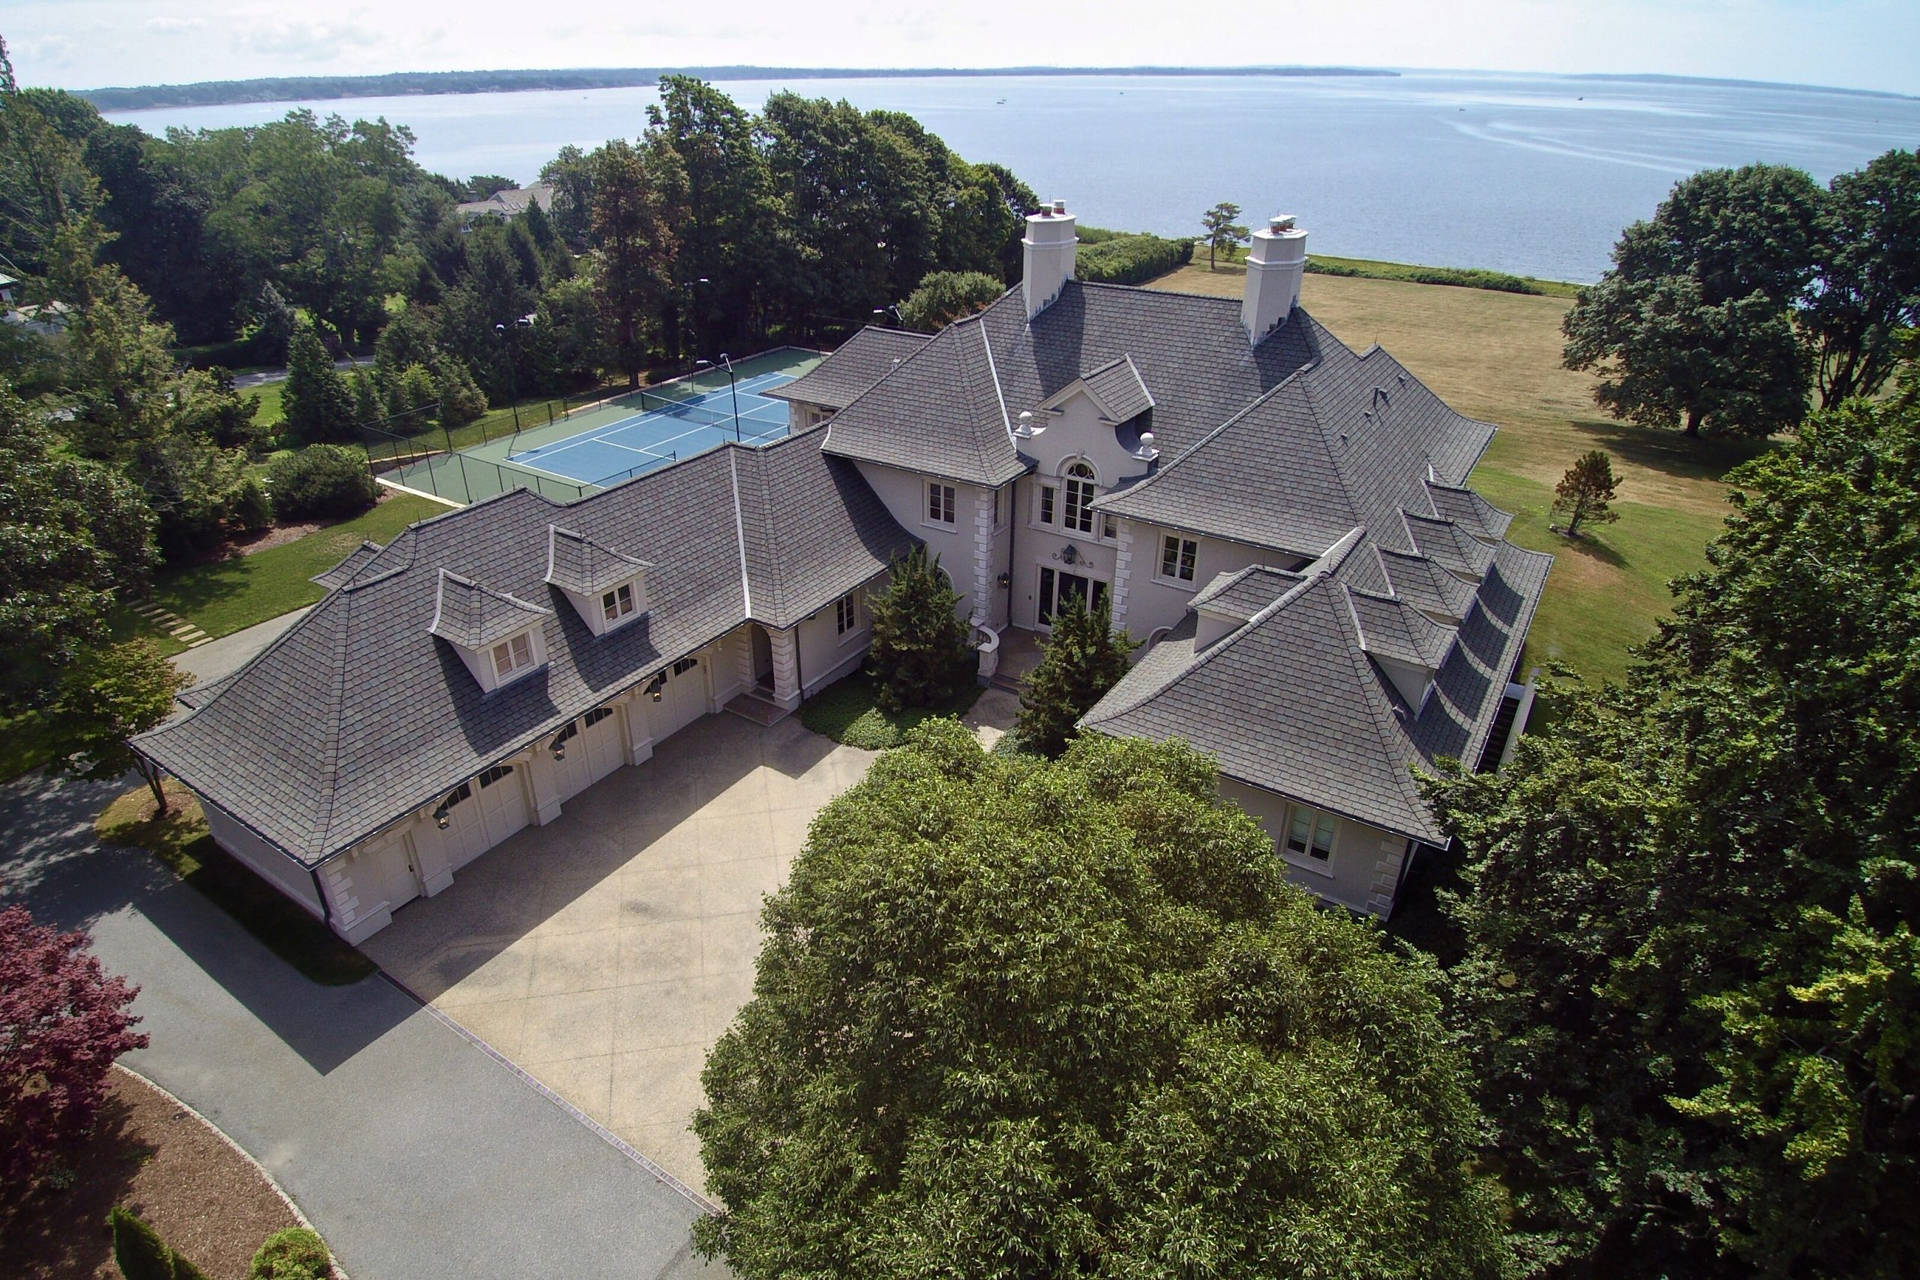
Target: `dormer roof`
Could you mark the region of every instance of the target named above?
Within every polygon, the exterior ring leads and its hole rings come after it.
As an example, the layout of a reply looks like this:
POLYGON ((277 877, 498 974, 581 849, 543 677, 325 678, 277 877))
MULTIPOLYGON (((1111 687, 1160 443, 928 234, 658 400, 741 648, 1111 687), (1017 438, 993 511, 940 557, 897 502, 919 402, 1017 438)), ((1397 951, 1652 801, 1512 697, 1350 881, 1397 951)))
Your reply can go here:
POLYGON ((1456 629, 1439 625, 1405 601, 1348 587, 1344 588, 1361 650, 1371 656, 1397 661, 1424 670, 1430 678, 1443 664, 1458 634, 1456 629))
POLYGON ((1155 402, 1131 356, 1125 354, 1085 371, 1042 403, 1041 409, 1057 408, 1079 394, 1085 394, 1093 400, 1103 419, 1114 424, 1124 423, 1154 408, 1155 402))
POLYGON ((1256 565, 1218 576, 1190 600, 1190 607, 1244 622, 1305 580, 1305 574, 1256 565))
POLYGON ((470 650, 478 651, 553 616, 553 611, 504 592, 493 590, 443 568, 438 573, 435 615, 428 629, 429 633, 470 650))
POLYGON ((1416 553, 1431 560, 1458 576, 1476 580, 1484 575, 1494 556, 1494 548, 1474 537, 1455 522, 1421 516, 1404 510, 1401 514, 1409 541, 1416 553))
POLYGON ((1499 509, 1470 488, 1442 484, 1430 476, 1425 486, 1427 497, 1437 517, 1453 522, 1483 541, 1498 541, 1503 539, 1512 522, 1512 515, 1499 509))
POLYGON ((548 555, 545 582, 584 595, 593 595, 629 581, 653 566, 647 561, 627 555, 576 531, 549 524, 548 555))

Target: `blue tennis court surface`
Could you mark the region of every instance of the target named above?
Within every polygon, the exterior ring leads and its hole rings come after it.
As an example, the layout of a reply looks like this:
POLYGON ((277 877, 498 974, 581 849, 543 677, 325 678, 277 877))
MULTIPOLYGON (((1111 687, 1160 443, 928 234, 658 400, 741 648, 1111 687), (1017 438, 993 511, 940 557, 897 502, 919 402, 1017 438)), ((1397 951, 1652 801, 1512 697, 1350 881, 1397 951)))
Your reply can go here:
POLYGON ((758 394, 794 381, 788 373, 763 373, 694 394, 663 395, 647 389, 621 398, 620 404, 637 411, 576 436, 508 454, 512 463, 586 484, 606 486, 737 439, 748 444, 764 444, 785 436, 789 427, 787 403, 758 394))

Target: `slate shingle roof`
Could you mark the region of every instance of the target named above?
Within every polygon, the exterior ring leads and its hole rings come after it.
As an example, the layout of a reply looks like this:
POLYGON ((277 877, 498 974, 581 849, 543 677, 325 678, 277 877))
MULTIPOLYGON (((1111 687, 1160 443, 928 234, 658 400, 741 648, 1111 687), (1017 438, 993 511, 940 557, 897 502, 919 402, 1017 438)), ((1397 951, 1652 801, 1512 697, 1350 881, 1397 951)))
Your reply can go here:
POLYGON ((428 628, 429 633, 471 650, 481 650, 498 641, 523 630, 552 614, 553 610, 487 587, 471 579, 442 569, 438 574, 435 614, 428 628))
POLYGON ((1349 585, 1344 588, 1362 651, 1375 656, 1388 658, 1436 672, 1450 651, 1457 636, 1457 629, 1435 623, 1411 604, 1396 598, 1356 589, 1349 585))
POLYGON ((1108 417, 1116 423, 1125 422, 1153 408, 1155 403, 1130 356, 1122 356, 1082 375, 1082 381, 1094 397, 1107 411, 1108 417))
POLYGON ((759 393, 768 398, 799 401, 835 410, 845 407, 931 340, 931 335, 867 326, 851 337, 813 369, 791 383, 759 393))
POLYGON ((1206 608, 1211 612, 1247 620, 1306 579, 1304 574, 1255 565, 1232 573, 1219 575, 1188 602, 1192 609, 1206 608))
POLYGON ((548 566, 544 581, 584 595, 592 595, 634 578, 638 573, 653 567, 650 563, 602 545, 585 534, 551 523, 548 528, 548 566))
POLYGON ((342 586, 353 579, 381 550, 379 544, 369 541, 363 541, 360 546, 346 556, 336 565, 320 574, 313 576, 311 581, 329 590, 342 586))
MULTIPOLYGON (((1109 734, 1182 739, 1218 757, 1223 775, 1406 836, 1443 844, 1446 838, 1417 792, 1413 770, 1446 757, 1477 761, 1532 618, 1552 557, 1501 544, 1476 592, 1468 618, 1441 657, 1430 693, 1420 706, 1410 706, 1371 660, 1346 576, 1377 571, 1378 560, 1364 542, 1334 565, 1320 561, 1305 578, 1234 631, 1203 650, 1195 648, 1197 614, 1192 611, 1083 718, 1085 727, 1109 734)), ((1431 655, 1432 636, 1398 639, 1423 657, 1431 655)))
POLYGON ((1087 372, 1129 357, 1144 387, 1151 389, 1157 448, 1173 458, 1338 342, 1303 311, 1253 348, 1241 326, 1239 301, 1069 280, 1055 301, 1029 323, 1021 292, 1015 289, 974 317, 951 325, 833 419, 827 452, 982 485, 1001 485, 1026 470, 1011 434, 1012 419, 1039 406, 1087 372))
POLYGON ((523 489, 409 527, 271 646, 179 719, 134 741, 138 750, 299 861, 314 866, 438 795, 752 618, 776 627, 821 608, 843 591, 878 574, 913 539, 892 520, 850 464, 822 455, 818 429, 758 449, 727 445, 563 507, 523 489), (549 663, 491 694, 484 694, 450 644, 429 634, 443 571, 539 607, 549 663), (649 613, 597 639, 557 589, 547 583, 549 529, 554 523, 648 561, 649 613), (757 477, 762 498, 736 497, 736 476, 757 477), (769 501, 775 493, 795 498, 790 506, 769 501))

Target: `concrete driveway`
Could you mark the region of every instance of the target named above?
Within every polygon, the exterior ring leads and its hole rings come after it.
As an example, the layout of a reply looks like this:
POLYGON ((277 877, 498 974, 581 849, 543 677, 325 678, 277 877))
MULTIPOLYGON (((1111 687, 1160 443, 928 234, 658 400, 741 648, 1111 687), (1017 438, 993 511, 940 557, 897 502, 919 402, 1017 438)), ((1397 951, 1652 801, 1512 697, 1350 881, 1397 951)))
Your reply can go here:
POLYGON ((449 890, 406 906, 362 948, 391 975, 692 1189, 705 1187, 697 1142, 687 1127, 701 1099, 699 1074, 707 1052, 752 992, 762 897, 783 883, 818 808, 863 777, 875 753, 837 745, 789 718, 767 728, 725 714, 706 718, 661 744, 651 762, 620 770, 568 803, 558 821, 522 832, 457 872, 449 890))

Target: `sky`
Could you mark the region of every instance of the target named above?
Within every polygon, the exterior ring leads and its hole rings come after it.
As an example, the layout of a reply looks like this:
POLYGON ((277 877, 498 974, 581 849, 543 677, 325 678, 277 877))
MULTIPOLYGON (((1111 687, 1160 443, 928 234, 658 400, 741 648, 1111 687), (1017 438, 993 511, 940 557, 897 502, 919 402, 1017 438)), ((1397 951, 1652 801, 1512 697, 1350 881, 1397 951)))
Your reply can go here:
POLYGON ((1272 64, 1697 75, 1920 93, 1920 0, 1262 0, 1254 5, 1187 9, 1163 0, 815 0, 733 0, 714 6, 641 0, 573 0, 550 8, 520 0, 335 0, 323 5, 272 0, 5 0, 0 22, 20 83, 71 89, 273 76, 503 68, 744 64, 847 67, 1226 65, 1272 64))

